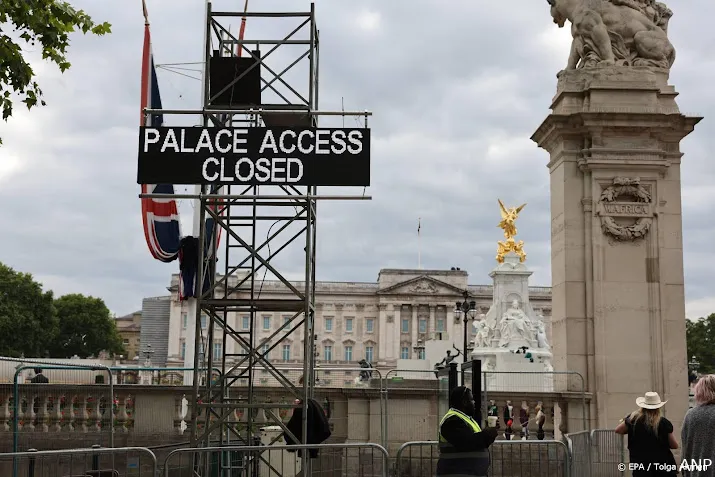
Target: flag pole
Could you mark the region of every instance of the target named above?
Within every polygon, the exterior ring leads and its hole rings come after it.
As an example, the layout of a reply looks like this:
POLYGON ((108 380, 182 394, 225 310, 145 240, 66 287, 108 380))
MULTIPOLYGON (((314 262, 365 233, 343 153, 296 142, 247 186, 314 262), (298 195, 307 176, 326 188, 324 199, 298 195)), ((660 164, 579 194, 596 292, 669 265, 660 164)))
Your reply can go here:
MULTIPOLYGON (((187 298, 187 305, 186 312, 189 319, 185 341, 186 344, 184 360, 184 367, 195 369, 196 359, 195 353, 199 350, 196 347, 197 329, 201 330, 200 325, 193 320, 198 320, 197 311, 197 300, 195 297, 187 298)), ((205 71, 207 60, 206 44, 208 32, 208 7, 211 0, 205 0, 204 5, 203 40, 204 42, 202 50, 203 65, 201 77, 201 98, 202 110, 205 106, 204 104, 205 99, 204 96, 206 77, 205 71)), ((201 201, 193 198, 192 236, 200 239, 201 223, 201 201)), ((194 372, 189 373, 184 373, 184 385, 189 386, 193 384, 195 388, 198 381, 198 377, 194 377, 194 372)), ((203 277, 197 272, 196 282, 194 288, 194 296, 203 291, 203 277)), ((201 184, 194 185, 194 193, 197 197, 203 193, 203 188, 201 184)), ((201 116, 201 126, 205 126, 201 116)), ((203 269, 199 266, 199 272, 203 269)), ((204 349, 204 355, 208 350, 204 349)), ((200 242, 200 246, 204 246, 200 242)), ((203 339, 202 335, 199 339, 203 339)))
POLYGON ((421 218, 418 218, 418 227, 417 231, 418 239, 418 269, 422 270, 421 261, 421 218))

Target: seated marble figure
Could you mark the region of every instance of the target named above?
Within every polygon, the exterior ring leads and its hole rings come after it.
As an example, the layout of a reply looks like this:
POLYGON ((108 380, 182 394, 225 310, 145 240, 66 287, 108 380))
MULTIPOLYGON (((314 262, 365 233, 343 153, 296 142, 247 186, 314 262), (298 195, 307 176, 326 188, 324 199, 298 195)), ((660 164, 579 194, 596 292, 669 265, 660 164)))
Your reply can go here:
POLYGON ((526 314, 519 308, 519 304, 517 300, 513 300, 511 306, 503 315, 500 324, 500 336, 499 347, 508 347, 513 341, 524 341, 528 343, 534 340, 533 326, 532 322, 526 314))

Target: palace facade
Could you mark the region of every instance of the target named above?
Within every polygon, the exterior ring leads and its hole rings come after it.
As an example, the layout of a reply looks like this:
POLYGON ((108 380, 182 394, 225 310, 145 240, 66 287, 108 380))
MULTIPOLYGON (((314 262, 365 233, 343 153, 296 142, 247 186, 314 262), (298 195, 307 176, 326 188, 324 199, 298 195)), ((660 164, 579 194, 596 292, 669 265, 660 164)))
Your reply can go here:
MULTIPOLYGON (((468 285, 468 272, 461 270, 435 270, 381 269, 377 282, 334 282, 320 281, 316 283, 316 340, 317 363, 322 366, 337 366, 356 367, 359 360, 365 359, 378 368, 395 368, 398 359, 424 359, 424 342, 433 339, 452 340, 458 349, 462 348, 464 322, 454 313, 455 302, 463 300, 465 289, 477 305, 477 315, 486 314, 493 300, 491 285, 468 285)), ((154 351, 165 355, 155 355, 152 359, 154 363, 193 368, 193 361, 188 363, 186 347, 192 345, 186 342, 187 328, 193 321, 188 315, 187 304, 178 300, 178 275, 173 275, 169 290, 171 294, 167 330, 150 339, 163 341, 152 346, 154 351)), ((270 352, 270 337, 293 315, 289 313, 264 313, 256 316, 255 337, 258 346, 267 351, 271 362, 285 366, 302 363, 303 353, 303 326, 286 337, 270 352)), ((549 338, 551 333, 551 287, 530 287, 530 302, 537 315, 543 316, 549 338)), ((263 298, 287 298, 291 292, 280 281, 267 281, 257 285, 263 298)), ((213 353, 215 358, 239 353, 238 344, 230 336, 224 344, 220 339, 214 341, 213 353)), ((248 330, 251 324, 248 314, 231 313, 228 322, 238 332, 248 330)), ((205 343, 207 334, 207 316, 202 316, 202 334, 205 343)), ((468 329, 470 340, 473 336, 473 328, 470 322, 468 329)), ((294 281, 294 286, 300 290, 305 284, 294 281)), ((275 336, 284 337, 285 332, 275 336)), ((147 344, 143 338, 142 348, 147 344)))

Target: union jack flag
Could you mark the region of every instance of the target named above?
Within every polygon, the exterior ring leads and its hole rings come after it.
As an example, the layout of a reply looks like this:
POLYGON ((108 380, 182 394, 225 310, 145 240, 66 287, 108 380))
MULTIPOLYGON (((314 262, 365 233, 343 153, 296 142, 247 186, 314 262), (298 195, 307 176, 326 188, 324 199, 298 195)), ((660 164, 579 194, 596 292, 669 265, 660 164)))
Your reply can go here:
MULTIPOLYGON (((141 198, 143 227, 145 236, 150 252, 154 258, 163 262, 170 262, 178 258, 181 236, 180 221, 176 201, 173 199, 141 198)), ((159 114, 144 116, 144 108, 162 109, 161 99, 151 45, 151 38, 146 6, 143 1, 145 23, 141 80, 141 108, 140 125, 160 128, 163 124, 163 115, 159 114)), ((170 184, 141 184, 142 193, 153 193, 174 194, 174 187, 170 184)))
MULTIPOLYGON (((181 263, 180 298, 184 299, 197 296, 195 290, 197 266, 194 262, 197 258, 196 248, 187 257, 183 252, 192 240, 198 243, 198 238, 186 237, 182 238, 176 199, 141 198, 144 234, 150 251, 154 258, 163 262, 172 262, 178 258, 181 263)), ((145 0, 142 1, 145 23, 141 84, 141 103, 140 124, 149 127, 163 127, 163 114, 144 115, 144 108, 162 110, 162 104, 151 45, 151 37, 145 0)), ((215 259, 211 247, 215 234, 217 245, 221 240, 221 227, 217 227, 214 219, 208 213, 205 221, 204 254, 207 263, 215 259)), ((143 184, 141 187, 142 193, 174 194, 174 186, 170 184, 143 184)), ((205 293, 214 280, 206 274, 204 278, 202 288, 205 293)), ((210 194, 220 194, 222 186, 211 186, 210 194)), ((220 205, 210 205, 211 210, 223 216, 220 205)))

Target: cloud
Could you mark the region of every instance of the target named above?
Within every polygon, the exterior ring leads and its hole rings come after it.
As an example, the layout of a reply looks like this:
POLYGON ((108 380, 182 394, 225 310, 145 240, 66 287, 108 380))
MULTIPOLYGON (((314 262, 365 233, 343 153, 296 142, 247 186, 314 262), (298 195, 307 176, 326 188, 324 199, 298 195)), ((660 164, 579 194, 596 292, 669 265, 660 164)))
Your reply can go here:
MULTIPOLYGON (((373 134, 371 202, 320 203, 318 221, 318 279, 373 282, 382 267, 417 267, 417 219, 422 218, 420 250, 423 268, 458 267, 470 271, 470 283, 488 283, 499 234, 497 197, 512 205, 528 203, 518 224, 520 237, 525 241, 534 285, 550 285, 550 233, 548 156, 528 139, 547 114, 555 88, 557 71, 565 65, 570 44, 569 30, 553 26, 545 2, 474 2, 470 0, 436 0, 350 1, 320 0, 315 4, 321 41, 320 92, 321 109, 371 109, 376 115, 369 119, 373 134)), ((136 179, 136 151, 143 20, 139 3, 74 1, 95 18, 113 23, 113 34, 100 38, 74 34, 70 52, 71 69, 64 74, 30 53, 49 106, 28 112, 19 107, 1 131, 5 144, 0 150, 0 222, 4 227, 0 261, 33 274, 58 293, 81 292, 103 297, 116 313, 128 313, 140 307, 142 297, 162 294, 179 265, 158 263, 150 257, 143 237, 136 179)), ((706 46, 715 42, 715 32, 706 22, 715 15, 715 4, 700 2, 678 5, 669 32, 679 54, 671 76, 681 109, 708 117, 682 144, 683 215, 688 317, 715 311, 710 249, 715 223, 706 217, 714 196, 715 171, 709 157, 715 145, 709 118, 715 115, 715 96, 708 80, 715 71, 715 57, 706 46)), ((148 0, 154 52, 158 64, 201 62, 203 2, 192 0, 148 0)), ((158 75, 166 108, 197 108, 200 96, 200 82, 160 68, 158 75)), ((292 31, 296 22, 248 19, 246 37, 274 38, 292 31)), ((277 263, 289 277, 299 277, 303 267, 301 244, 283 251, 277 263)), ((260 7, 272 10, 309 10, 308 1, 276 0, 260 7)), ((286 47, 272 55, 279 69, 293 62, 297 48, 286 47)), ((180 203, 184 232, 191 230, 191 202, 180 203)), ((304 86, 306 66, 297 66, 287 77, 304 86)), ((212 4, 217 11, 236 7, 236 1, 220 0, 212 4)), ((196 124, 194 117, 169 117, 172 124, 196 124)), ((197 77, 199 65, 186 63, 181 71, 197 77)), ((230 28, 238 31, 238 17, 230 28)))

